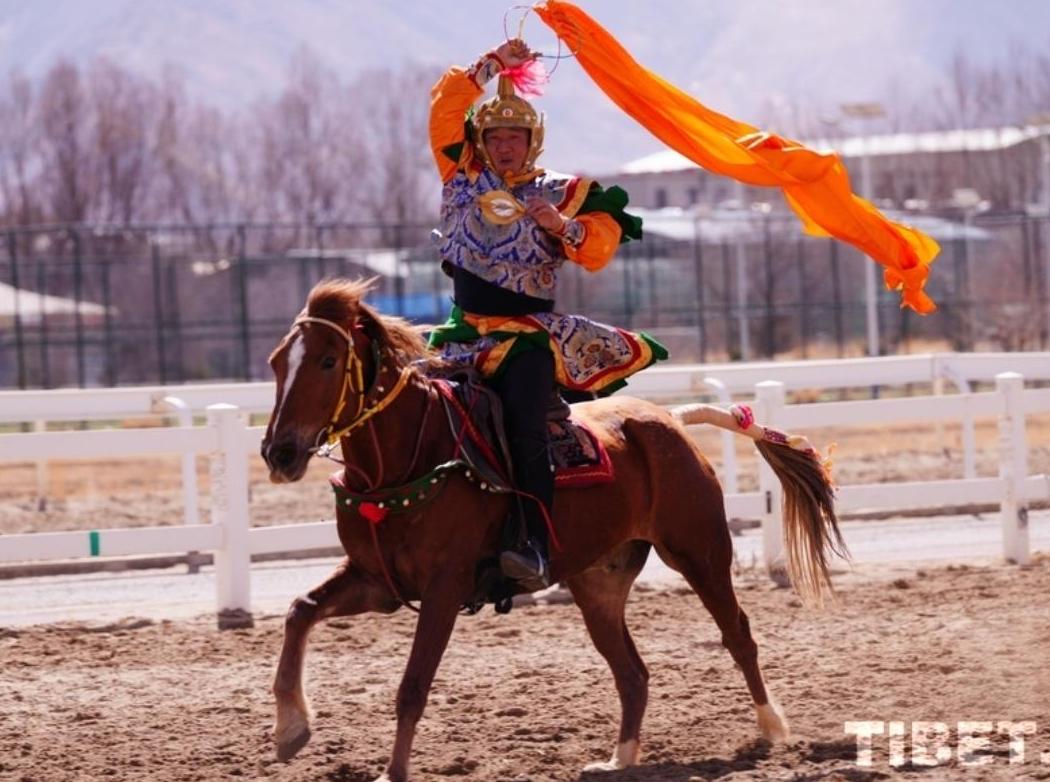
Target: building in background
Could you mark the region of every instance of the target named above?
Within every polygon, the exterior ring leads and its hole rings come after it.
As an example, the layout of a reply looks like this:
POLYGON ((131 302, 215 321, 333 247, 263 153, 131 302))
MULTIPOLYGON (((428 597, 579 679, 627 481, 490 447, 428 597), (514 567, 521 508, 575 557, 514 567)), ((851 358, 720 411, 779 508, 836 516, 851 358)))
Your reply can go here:
MULTIPOLYGON (((870 159, 873 198, 882 208, 949 213, 960 210, 956 196, 961 189, 977 192, 989 211, 1000 213, 1023 213, 1044 198, 1044 179, 1050 175, 1042 156, 1042 145, 1050 132, 1050 127, 1012 126, 1000 128, 882 135, 806 141, 810 148, 839 151, 858 192, 862 162, 866 156, 870 159)), ((746 203, 772 201, 777 209, 782 203, 770 189, 743 187, 724 177, 712 175, 678 153, 666 149, 630 162, 614 173, 598 177, 605 183, 622 185, 631 195, 631 205, 652 210, 673 207, 685 209, 707 209, 742 200, 746 203)))

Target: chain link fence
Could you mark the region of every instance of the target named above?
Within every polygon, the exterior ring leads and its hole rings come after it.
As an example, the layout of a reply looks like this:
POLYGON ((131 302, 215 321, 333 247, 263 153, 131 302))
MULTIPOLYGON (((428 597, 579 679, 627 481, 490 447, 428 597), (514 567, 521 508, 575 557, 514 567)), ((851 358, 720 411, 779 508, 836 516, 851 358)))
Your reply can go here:
MULTIPOLYGON (((440 270, 430 224, 358 224, 336 225, 234 224, 226 225, 47 226, 0 230, 0 388, 38 388, 268 379, 267 355, 305 302, 310 287, 325 277, 378 277, 371 300, 381 311, 424 323, 443 322, 450 304, 451 282, 440 270)), ((646 222, 646 239, 623 246, 614 262, 596 275, 566 263, 560 280, 558 307, 632 330, 645 330, 669 346, 673 360, 707 362, 778 357, 861 356, 866 350, 864 258, 842 243, 802 236, 794 217, 749 213, 732 220, 664 214, 646 222)), ((896 292, 878 291, 881 353, 920 352, 933 349, 1028 350, 1050 347, 1050 220, 1009 215, 959 221, 927 219, 943 249, 927 288, 941 309, 927 318, 899 309, 896 292)))

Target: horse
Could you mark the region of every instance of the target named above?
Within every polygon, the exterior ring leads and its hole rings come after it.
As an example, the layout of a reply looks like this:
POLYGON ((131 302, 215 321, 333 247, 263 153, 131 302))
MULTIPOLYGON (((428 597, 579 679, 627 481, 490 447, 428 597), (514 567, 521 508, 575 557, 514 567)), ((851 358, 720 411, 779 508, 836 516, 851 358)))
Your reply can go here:
MULTIPOLYGON (((427 372, 437 361, 418 328, 400 319, 381 315, 365 302, 369 282, 328 279, 313 287, 303 310, 268 359, 276 378, 276 402, 261 446, 273 483, 299 481, 315 453, 338 443, 345 467, 337 482, 361 494, 391 486, 419 486, 434 497, 414 504, 407 494, 395 513, 374 503, 337 503, 337 529, 346 557, 327 580, 290 604, 273 689, 276 705, 274 733, 277 758, 287 762, 310 740, 312 719, 303 683, 304 658, 309 630, 321 620, 367 612, 391 613, 418 600, 418 619, 409 659, 396 696, 396 733, 388 767, 377 782, 407 781, 412 743, 434 677, 460 611, 473 595, 477 562, 498 554, 501 527, 511 508, 512 497, 485 490, 476 477, 455 469, 427 479, 456 455, 455 433, 440 408, 439 391, 427 372)), ((771 742, 788 739, 787 720, 764 682, 747 616, 736 600, 731 578, 732 548, 721 488, 714 471, 683 425, 706 422, 751 436, 783 485, 788 573, 800 594, 810 599, 830 589, 829 556, 844 551, 834 510, 833 485, 818 456, 811 449, 792 447, 787 438, 719 408, 696 404, 669 410, 636 398, 611 396, 572 405, 572 415, 590 426, 607 448, 617 480, 600 486, 557 490, 551 519, 558 543, 552 550, 552 579, 568 586, 594 645, 611 668, 621 705, 620 731, 611 759, 587 765, 587 770, 615 770, 638 763, 649 674, 625 623, 623 608, 652 547, 667 565, 681 574, 717 623, 723 644, 744 674, 762 736, 771 742)))

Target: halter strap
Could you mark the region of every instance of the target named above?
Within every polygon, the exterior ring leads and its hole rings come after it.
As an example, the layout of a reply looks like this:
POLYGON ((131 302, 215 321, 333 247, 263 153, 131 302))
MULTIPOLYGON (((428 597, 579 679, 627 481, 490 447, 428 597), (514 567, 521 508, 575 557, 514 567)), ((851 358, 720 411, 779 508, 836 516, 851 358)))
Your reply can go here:
POLYGON ((371 386, 366 390, 364 386, 363 363, 357 353, 352 331, 331 320, 310 316, 301 316, 293 322, 293 329, 309 322, 328 327, 340 335, 347 343, 346 367, 338 401, 329 423, 318 435, 318 443, 313 450, 334 446, 342 438, 390 405, 406 386, 410 375, 407 366, 402 368, 395 385, 385 397, 366 406, 366 399, 377 389, 382 391, 379 382, 381 370, 381 352, 376 340, 372 340, 375 372, 371 386), (357 409, 347 425, 339 429, 335 428, 346 406, 348 392, 353 392, 357 397, 357 409), (324 445, 319 444, 323 436, 324 445))

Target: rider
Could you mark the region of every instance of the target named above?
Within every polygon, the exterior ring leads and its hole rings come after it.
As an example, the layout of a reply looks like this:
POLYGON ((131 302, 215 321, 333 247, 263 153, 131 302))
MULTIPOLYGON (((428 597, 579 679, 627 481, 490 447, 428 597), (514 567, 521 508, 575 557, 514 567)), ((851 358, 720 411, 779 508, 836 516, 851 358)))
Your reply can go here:
POLYGON ((626 192, 616 187, 605 190, 592 180, 558 174, 534 166, 543 144, 544 117, 516 93, 508 69, 522 70, 538 56, 519 38, 488 51, 470 68, 451 67, 433 88, 430 121, 431 146, 443 184, 440 219, 442 269, 453 278, 454 305, 448 322, 435 330, 430 341, 450 363, 477 368, 501 396, 516 488, 526 499, 519 503, 528 540, 500 555, 502 572, 531 591, 549 585, 547 520, 554 496, 554 477, 549 455, 546 415, 555 387, 587 395, 612 393, 631 374, 667 356, 666 349, 645 334, 636 335, 577 316, 553 312, 558 270, 567 259, 593 272, 608 264, 620 242, 641 238, 641 219, 625 214, 626 192), (474 108, 487 83, 499 75, 498 95, 474 108))

